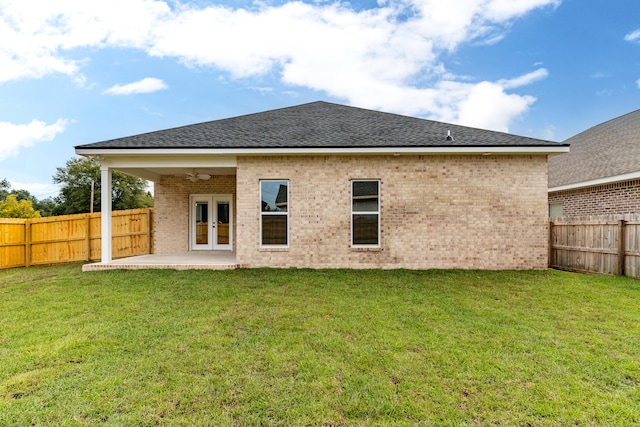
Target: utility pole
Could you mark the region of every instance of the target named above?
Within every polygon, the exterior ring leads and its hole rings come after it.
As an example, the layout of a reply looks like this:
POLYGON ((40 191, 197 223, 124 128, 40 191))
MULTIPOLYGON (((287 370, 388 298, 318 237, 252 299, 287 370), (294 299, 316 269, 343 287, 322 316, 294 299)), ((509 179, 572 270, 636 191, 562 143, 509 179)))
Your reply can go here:
POLYGON ((93 213, 94 211, 94 192, 95 184, 94 180, 91 180, 90 207, 90 213, 93 213))

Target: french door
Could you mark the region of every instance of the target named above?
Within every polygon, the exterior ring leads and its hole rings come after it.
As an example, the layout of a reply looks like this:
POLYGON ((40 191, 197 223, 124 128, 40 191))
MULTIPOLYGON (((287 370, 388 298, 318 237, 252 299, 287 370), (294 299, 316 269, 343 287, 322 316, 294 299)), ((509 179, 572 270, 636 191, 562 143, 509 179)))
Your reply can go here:
POLYGON ((232 195, 190 195, 190 250, 232 250, 232 220, 233 216, 232 205, 232 195))

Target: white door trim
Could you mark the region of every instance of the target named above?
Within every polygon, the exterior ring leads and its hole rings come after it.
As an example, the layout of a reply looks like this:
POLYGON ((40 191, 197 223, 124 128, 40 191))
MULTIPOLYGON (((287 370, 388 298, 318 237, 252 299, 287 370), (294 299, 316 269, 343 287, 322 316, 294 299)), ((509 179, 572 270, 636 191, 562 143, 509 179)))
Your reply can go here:
POLYGON ((204 250, 216 250, 233 251, 233 199, 232 194, 191 194, 189 206, 189 249, 193 251, 204 250), (196 231, 197 227, 196 206, 198 202, 206 203, 208 207, 207 212, 207 230, 206 243, 197 243, 196 239, 197 235, 196 231), (217 203, 228 203, 229 207, 228 217, 228 243, 218 243, 219 236, 217 232, 221 224, 218 217, 217 203))

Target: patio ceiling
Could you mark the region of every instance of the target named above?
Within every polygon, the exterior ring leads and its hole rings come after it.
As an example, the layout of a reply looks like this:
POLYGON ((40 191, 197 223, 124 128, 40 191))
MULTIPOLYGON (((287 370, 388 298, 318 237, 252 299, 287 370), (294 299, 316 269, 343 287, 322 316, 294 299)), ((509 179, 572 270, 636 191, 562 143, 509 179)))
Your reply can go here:
POLYGON ((187 175, 195 170, 199 173, 213 175, 235 175, 237 162, 235 156, 228 156, 186 155, 182 156, 168 155, 148 155, 144 156, 136 155, 102 155, 94 157, 102 164, 112 170, 121 172, 155 182, 160 180, 163 175, 187 175))

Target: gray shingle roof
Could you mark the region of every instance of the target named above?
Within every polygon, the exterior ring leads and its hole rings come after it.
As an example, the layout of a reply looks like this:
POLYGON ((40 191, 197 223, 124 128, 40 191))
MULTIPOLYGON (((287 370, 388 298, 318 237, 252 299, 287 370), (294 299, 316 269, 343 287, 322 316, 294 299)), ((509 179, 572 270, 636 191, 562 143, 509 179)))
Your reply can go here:
POLYGON ((428 120, 318 101, 306 104, 236 117, 180 127, 78 146, 77 149, 149 149, 153 148, 172 149, 207 148, 225 149, 254 148, 362 148, 385 147, 475 147, 516 146, 529 147, 560 146, 558 143, 504 133, 461 126, 428 120), (454 141, 445 139, 449 130, 454 141))
POLYGON ((566 140, 572 146, 569 153, 551 157, 549 161, 549 188, 611 177, 640 171, 640 109, 593 127, 566 140))

